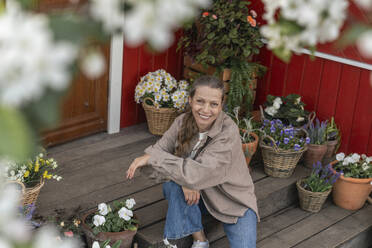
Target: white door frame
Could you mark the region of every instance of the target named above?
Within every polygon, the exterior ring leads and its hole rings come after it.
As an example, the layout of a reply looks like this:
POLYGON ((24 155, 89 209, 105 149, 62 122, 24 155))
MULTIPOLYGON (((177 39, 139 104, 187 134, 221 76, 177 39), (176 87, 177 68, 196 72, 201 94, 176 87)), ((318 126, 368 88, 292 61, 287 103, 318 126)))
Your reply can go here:
POLYGON ((117 34, 112 36, 111 42, 110 55, 109 81, 108 110, 107 127, 107 131, 109 134, 118 133, 120 130, 121 104, 122 86, 123 67, 124 47, 124 34, 117 34))

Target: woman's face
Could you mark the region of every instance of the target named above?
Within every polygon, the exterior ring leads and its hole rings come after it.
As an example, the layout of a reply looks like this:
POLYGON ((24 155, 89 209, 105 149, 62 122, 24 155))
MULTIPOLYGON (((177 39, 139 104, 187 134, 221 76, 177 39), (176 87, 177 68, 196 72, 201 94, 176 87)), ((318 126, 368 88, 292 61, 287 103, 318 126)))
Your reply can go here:
POLYGON ((210 129, 210 128, 222 110, 222 91, 219 89, 212 88, 208 86, 200 86, 196 88, 194 96, 189 98, 189 102, 192 112, 194 118, 198 127, 200 132, 204 132, 210 129))

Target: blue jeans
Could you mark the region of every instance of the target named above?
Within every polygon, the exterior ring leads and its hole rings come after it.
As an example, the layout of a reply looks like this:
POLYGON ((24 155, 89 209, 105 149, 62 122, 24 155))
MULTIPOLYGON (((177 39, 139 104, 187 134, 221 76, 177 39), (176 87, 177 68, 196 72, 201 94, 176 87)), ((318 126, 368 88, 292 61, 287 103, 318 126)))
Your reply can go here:
MULTIPOLYGON (((194 204, 190 206, 186 203, 181 186, 172 181, 170 181, 163 184, 163 193, 168 202, 168 208, 164 231, 164 238, 171 239, 179 239, 187 236, 195 232, 201 231, 203 229, 202 222, 202 214, 207 213, 207 211, 202 200, 199 201, 199 205, 194 204)), ((223 223, 224 230, 230 243, 230 248, 256 248, 256 242, 257 217, 254 211, 249 208, 242 217, 239 217, 237 223, 231 224, 223 223)))

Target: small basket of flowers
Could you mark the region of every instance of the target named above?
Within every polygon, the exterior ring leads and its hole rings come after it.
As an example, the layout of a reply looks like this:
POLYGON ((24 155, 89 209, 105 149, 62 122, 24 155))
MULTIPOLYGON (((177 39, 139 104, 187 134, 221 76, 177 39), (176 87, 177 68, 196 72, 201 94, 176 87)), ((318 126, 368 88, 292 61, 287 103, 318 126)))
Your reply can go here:
POLYGON ((52 158, 48 158, 45 152, 43 151, 34 158, 24 163, 16 163, 9 161, 5 172, 8 179, 12 181, 16 181, 23 184, 25 188, 22 201, 24 206, 32 204, 36 204, 37 199, 41 189, 43 187, 46 180, 53 179, 59 181, 63 178, 52 171, 57 169, 58 165, 56 161, 52 158))
POLYGON ((261 128, 264 133, 260 141, 260 145, 262 153, 265 173, 271 176, 284 178, 291 176, 296 166, 302 155, 307 149, 307 145, 310 141, 306 131, 307 130, 295 128, 290 125, 287 126, 283 124, 281 120, 277 119, 271 121, 264 119, 262 128, 261 128))
POLYGON ((149 129, 152 134, 158 135, 162 135, 170 126, 179 113, 186 107, 188 96, 187 90, 190 85, 184 80, 178 81, 163 69, 160 69, 154 72, 150 72, 141 78, 135 89, 135 100, 137 103, 141 103, 145 111, 149 129))
POLYGON ((300 206, 302 209, 311 212, 319 212, 331 191, 332 190, 332 186, 340 176, 340 173, 336 173, 334 174, 331 168, 332 167, 330 164, 326 166, 322 166, 321 162, 317 161, 319 162, 313 164, 313 168, 311 173, 308 177, 301 179, 297 180, 296 186, 298 191, 300 206))

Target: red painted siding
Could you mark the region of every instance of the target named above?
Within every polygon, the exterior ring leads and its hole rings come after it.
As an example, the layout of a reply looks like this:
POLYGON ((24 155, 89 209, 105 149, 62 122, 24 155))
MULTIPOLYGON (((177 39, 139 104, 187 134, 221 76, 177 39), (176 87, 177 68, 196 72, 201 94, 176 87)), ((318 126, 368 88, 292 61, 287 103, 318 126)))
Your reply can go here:
POLYGON ((320 58, 312 60, 306 55, 294 56, 289 64, 285 64, 276 58, 271 52, 264 49, 260 55, 258 60, 268 67, 268 71, 264 78, 260 80, 257 90, 257 99, 255 105, 263 104, 266 98, 267 94, 278 95, 286 95, 292 93, 296 93, 303 96, 302 100, 305 102, 307 110, 316 112, 317 116, 322 120, 334 117, 342 132, 342 143, 339 151, 348 152, 354 152, 372 154, 372 85, 370 82, 370 71, 363 69, 320 58))
POLYGON ((182 57, 180 51, 176 52, 177 45, 177 41, 181 34, 180 32, 176 32, 176 42, 167 51, 160 53, 152 53, 147 47, 143 46, 132 48, 124 45, 123 72, 123 77, 121 107, 121 120, 120 124, 121 128, 144 122, 145 118, 144 112, 142 106, 138 104, 134 101, 134 91, 140 77, 152 71, 162 68, 167 71, 177 79, 179 79, 182 74, 182 57))

